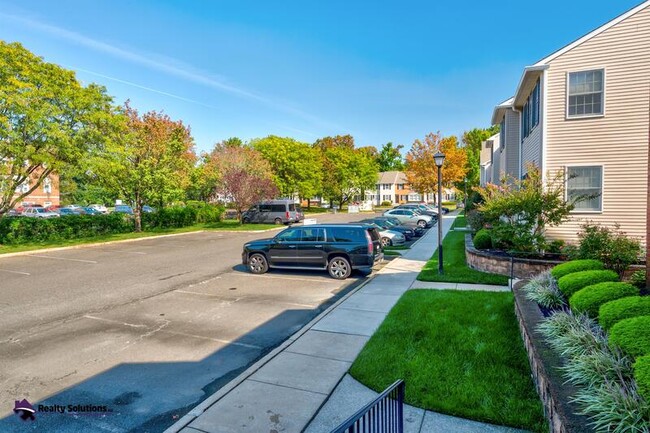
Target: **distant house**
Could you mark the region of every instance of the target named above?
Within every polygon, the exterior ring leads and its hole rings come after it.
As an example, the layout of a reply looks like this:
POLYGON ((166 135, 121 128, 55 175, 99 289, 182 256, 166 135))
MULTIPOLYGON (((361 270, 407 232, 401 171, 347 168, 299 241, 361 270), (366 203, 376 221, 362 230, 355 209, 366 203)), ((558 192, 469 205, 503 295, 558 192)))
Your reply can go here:
POLYGON ((499 169, 519 178, 526 176, 526 164, 532 162, 541 169, 542 174, 564 172, 566 176, 567 199, 592 194, 591 199, 578 202, 569 222, 548 230, 549 237, 574 241, 582 223, 589 220, 609 225, 618 223, 627 234, 645 239, 650 91, 650 0, 641 4, 525 69, 512 97, 495 107, 491 123, 502 125, 501 149, 506 159, 499 169))
MULTIPOLYGON (((52 173, 33 191, 19 202, 16 207, 20 206, 39 205, 46 207, 51 206, 56 206, 60 205, 60 188, 59 175, 52 173)), ((33 185, 31 179, 22 184, 16 189, 14 197, 28 191, 33 185)))
MULTIPOLYGON (((435 201, 434 193, 421 194, 411 188, 404 172, 398 171, 389 171, 385 172, 380 172, 378 178, 375 190, 371 191, 366 191, 365 196, 367 200, 371 200, 376 205, 380 205, 385 202, 389 202, 394 205, 410 202, 423 202, 421 201, 431 202, 435 201)), ((456 199, 455 192, 453 189, 443 188, 443 201, 452 201, 456 199)))

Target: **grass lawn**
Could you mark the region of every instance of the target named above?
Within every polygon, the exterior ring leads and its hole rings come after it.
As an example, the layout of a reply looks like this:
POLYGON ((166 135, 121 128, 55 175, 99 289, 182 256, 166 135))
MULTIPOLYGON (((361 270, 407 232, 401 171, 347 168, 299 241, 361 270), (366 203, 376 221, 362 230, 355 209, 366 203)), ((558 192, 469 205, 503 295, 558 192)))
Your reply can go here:
POLYGON ((350 370, 352 376, 376 391, 381 391, 399 378, 406 382, 406 402, 415 406, 447 414, 480 421, 543 432, 548 431, 541 403, 535 391, 527 358, 521 339, 514 312, 512 293, 439 290, 410 290, 401 298, 363 349, 350 370))
POLYGON ((145 232, 106 235, 80 239, 52 241, 48 242, 24 244, 18 245, 0 245, 0 254, 37 250, 47 248, 51 248, 71 246, 103 242, 143 238, 166 234, 185 233, 203 230, 214 231, 250 231, 263 230, 273 228, 278 228, 278 226, 270 224, 240 224, 235 220, 226 220, 216 223, 211 223, 197 224, 192 226, 180 228, 154 230, 145 232))
MULTIPOLYGON (((477 271, 469 268, 466 263, 465 252, 465 238, 466 232, 450 230, 443 240, 443 275, 438 275, 438 253, 437 249, 431 258, 424 267, 416 279, 422 281, 466 283, 504 285, 508 285, 508 278, 505 276, 477 271)), ((465 216, 458 216, 455 221, 453 227, 466 227, 465 216)))

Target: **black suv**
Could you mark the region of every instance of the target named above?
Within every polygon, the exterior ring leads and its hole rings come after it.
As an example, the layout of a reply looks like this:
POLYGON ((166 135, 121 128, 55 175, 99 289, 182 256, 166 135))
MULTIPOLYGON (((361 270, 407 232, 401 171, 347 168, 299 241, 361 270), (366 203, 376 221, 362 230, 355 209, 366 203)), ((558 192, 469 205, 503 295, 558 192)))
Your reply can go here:
POLYGON ((338 279, 346 279, 354 269, 370 271, 376 262, 382 260, 383 254, 378 230, 372 226, 365 224, 318 224, 287 228, 273 238, 258 240, 246 243, 243 248, 242 261, 252 273, 259 274, 267 272, 269 268, 300 269, 314 269, 327 270, 332 277, 338 279))

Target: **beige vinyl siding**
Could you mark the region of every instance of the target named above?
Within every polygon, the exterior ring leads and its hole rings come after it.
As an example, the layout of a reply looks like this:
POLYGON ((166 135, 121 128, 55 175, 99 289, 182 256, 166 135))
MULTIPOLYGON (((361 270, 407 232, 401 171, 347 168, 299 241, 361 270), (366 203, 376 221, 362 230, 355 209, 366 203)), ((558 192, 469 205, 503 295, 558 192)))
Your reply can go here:
POLYGON ((505 115, 505 119, 506 131, 505 135, 506 139, 505 152, 505 164, 502 165, 504 171, 510 176, 514 178, 519 178, 519 157, 520 135, 520 118, 519 113, 513 110, 508 110, 505 115))
POLYGON ((622 229, 630 235, 645 238, 646 196, 650 79, 650 6, 551 61, 548 70, 548 99, 545 168, 549 170, 564 170, 566 166, 579 165, 603 165, 603 209, 601 213, 574 214, 571 221, 548 231, 549 237, 575 240, 580 224, 587 220, 609 224, 619 223, 622 229), (604 117, 566 119, 567 89, 567 73, 594 69, 605 69, 604 117))

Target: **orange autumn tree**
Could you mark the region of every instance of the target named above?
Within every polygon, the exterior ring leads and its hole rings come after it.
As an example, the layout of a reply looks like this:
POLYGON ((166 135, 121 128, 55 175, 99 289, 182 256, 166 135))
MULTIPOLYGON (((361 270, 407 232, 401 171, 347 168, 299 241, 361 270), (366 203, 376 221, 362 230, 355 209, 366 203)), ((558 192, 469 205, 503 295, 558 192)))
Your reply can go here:
POLYGON ((445 154, 445 160, 442 169, 442 186, 448 186, 463 179, 466 174, 467 155, 464 148, 460 147, 456 136, 443 137, 439 133, 428 133, 423 141, 416 139, 406 157, 406 167, 405 171, 407 179, 413 190, 423 194, 437 192, 437 167, 433 156, 439 151, 445 154))

